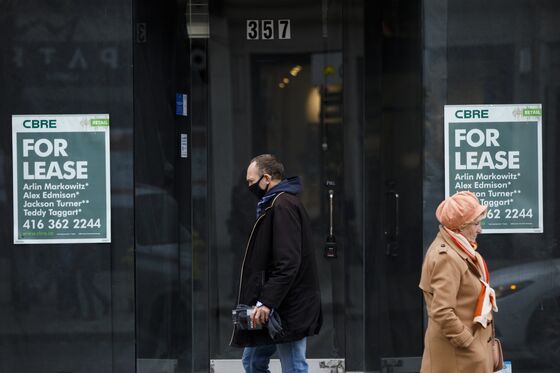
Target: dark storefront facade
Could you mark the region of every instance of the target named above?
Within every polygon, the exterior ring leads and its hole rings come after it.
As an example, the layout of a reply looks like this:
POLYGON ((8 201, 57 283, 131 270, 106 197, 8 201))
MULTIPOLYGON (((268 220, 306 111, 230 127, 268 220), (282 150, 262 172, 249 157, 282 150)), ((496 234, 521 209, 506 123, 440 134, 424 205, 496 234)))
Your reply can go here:
POLYGON ((300 175, 304 186, 301 197, 312 221, 323 303, 324 325, 320 335, 309 339, 310 372, 418 372, 425 324, 424 306, 418 284, 423 255, 438 229, 434 209, 444 197, 444 105, 542 104, 542 159, 543 233, 483 234, 478 241, 496 282, 500 311, 496 316, 496 328, 514 372, 552 373, 560 369, 560 267, 557 146, 560 105, 560 4, 551 0, 493 1, 427 0, 422 1, 306 0, 95 1, 0 1, 0 135, 0 243, 0 372, 36 373, 239 372, 241 351, 230 347, 231 318, 245 242, 253 222, 255 201, 246 188, 245 171, 250 158, 269 151, 284 161, 289 175, 300 175), (12 115, 108 114, 110 118, 111 243, 14 244, 12 115), (323 257, 330 227, 330 195, 337 258, 323 257), (176 103, 186 97, 186 108, 176 103))

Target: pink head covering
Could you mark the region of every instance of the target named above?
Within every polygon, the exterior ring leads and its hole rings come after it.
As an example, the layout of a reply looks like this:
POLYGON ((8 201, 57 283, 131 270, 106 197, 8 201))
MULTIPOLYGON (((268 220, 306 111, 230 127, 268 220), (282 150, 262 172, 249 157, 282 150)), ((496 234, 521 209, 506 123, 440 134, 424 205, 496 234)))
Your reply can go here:
POLYGON ((441 202, 436 211, 436 217, 441 224, 446 227, 453 230, 459 229, 465 225, 472 222, 486 211, 487 207, 480 204, 479 200, 472 192, 466 191, 461 191, 447 198, 442 202, 441 202))

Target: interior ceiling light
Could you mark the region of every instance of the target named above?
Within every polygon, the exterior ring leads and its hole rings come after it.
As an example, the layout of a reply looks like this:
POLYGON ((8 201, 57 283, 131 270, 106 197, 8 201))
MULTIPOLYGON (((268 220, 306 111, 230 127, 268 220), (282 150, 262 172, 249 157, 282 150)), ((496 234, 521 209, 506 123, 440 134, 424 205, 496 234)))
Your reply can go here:
POLYGON ((296 65, 290 70, 290 74, 295 77, 297 76, 302 69, 302 66, 298 65, 296 65))

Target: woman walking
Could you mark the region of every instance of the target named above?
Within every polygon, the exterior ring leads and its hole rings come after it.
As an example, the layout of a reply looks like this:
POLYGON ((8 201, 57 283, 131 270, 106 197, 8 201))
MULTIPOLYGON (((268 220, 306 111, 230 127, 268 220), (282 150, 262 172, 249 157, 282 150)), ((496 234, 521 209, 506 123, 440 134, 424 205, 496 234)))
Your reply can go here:
POLYGON ((460 192, 443 201, 436 210, 436 217, 440 223, 439 232, 425 255, 419 287, 423 292, 429 318, 425 339, 425 347, 422 362, 421 373, 492 373, 493 366, 492 342, 493 338, 492 311, 497 311, 494 291, 489 284, 490 280, 489 271, 483 258, 477 250, 476 238, 481 231, 480 225, 486 214, 486 206, 481 205, 477 197, 472 192, 460 192))

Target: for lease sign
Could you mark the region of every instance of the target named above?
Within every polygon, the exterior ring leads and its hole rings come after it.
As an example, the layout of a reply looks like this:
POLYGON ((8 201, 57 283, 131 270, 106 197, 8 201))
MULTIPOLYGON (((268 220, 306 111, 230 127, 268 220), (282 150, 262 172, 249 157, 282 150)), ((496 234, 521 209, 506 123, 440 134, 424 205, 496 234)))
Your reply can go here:
POLYGON ((446 196, 465 190, 475 193, 483 204, 489 207, 487 217, 484 223, 483 233, 543 233, 542 156, 542 106, 538 103, 524 105, 446 105, 444 109, 445 117, 445 188, 446 196))
POLYGON ((111 236, 110 226, 109 115, 105 114, 96 115, 12 115, 14 230, 14 244, 75 243, 110 242, 111 236))

